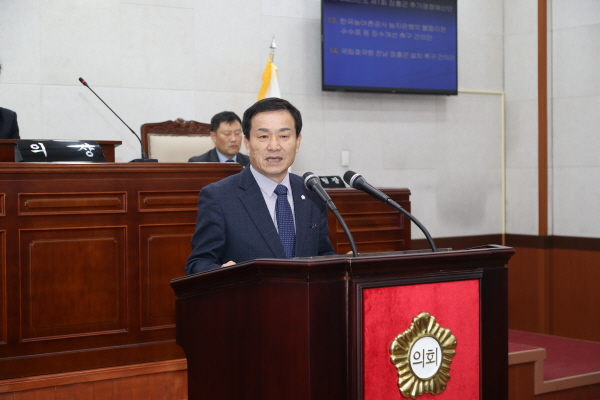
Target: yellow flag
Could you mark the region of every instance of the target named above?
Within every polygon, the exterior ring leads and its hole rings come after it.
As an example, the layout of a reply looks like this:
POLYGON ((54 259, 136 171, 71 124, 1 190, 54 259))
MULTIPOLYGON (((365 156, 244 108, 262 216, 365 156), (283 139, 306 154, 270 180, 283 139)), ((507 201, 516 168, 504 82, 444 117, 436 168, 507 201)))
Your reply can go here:
POLYGON ((270 54, 266 65, 262 75, 262 82, 261 87, 259 91, 257 101, 268 97, 281 97, 278 81, 278 70, 274 63, 272 62, 273 54, 270 54))

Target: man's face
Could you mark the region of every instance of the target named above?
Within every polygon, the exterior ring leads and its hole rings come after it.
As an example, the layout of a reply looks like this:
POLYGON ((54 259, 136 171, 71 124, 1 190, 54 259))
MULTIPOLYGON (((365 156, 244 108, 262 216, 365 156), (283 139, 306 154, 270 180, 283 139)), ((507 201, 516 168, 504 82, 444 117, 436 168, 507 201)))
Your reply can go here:
POLYGON ((237 154, 241 150, 242 132, 241 124, 237 121, 230 122, 232 123, 221 122, 216 132, 210 132, 211 137, 218 151, 229 158, 231 158, 237 154))
POLYGON ((251 164, 258 171, 267 177, 280 184, 286 174, 288 169, 294 162, 296 153, 300 150, 301 135, 296 135, 294 119, 290 112, 286 110, 275 111, 259 113, 254 116, 251 121, 251 126, 248 139, 244 138, 245 145, 248 150, 251 164))

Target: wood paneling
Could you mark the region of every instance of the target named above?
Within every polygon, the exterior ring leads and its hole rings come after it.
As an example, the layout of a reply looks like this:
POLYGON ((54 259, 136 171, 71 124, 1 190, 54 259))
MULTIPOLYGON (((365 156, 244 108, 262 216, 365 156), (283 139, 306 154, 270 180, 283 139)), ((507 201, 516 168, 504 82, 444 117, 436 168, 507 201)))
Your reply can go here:
POLYGON ((140 226, 141 262, 146 267, 141 270, 141 306, 142 330, 150 329, 171 328, 175 327, 175 296, 170 286, 163 284, 183 275, 183 271, 176 268, 164 268, 169 265, 184 266, 190 251, 190 241, 195 229, 195 224, 140 226))
POLYGON ((70 399, 93 400, 130 400, 134 399, 147 400, 162 400, 166 399, 179 400, 187 399, 187 370, 185 360, 175 360, 76 372, 0 381, 0 400, 18 400, 22 399, 47 400, 70 399))
POLYGON ((515 247, 516 252, 509 265, 509 284, 508 288, 509 294, 509 328, 519 330, 534 332, 547 333, 546 320, 547 322, 546 297, 547 287, 546 283, 547 277, 544 262, 545 250, 515 247))
POLYGON ((600 280, 600 239, 565 237, 528 237, 517 235, 507 235, 507 243, 515 248, 516 252, 509 266, 509 328, 521 330, 600 342, 600 323, 597 316, 600 315, 600 293, 597 289, 597 284, 600 280))
POLYGON ((550 332, 554 335, 600 342, 600 291, 597 286, 600 281, 600 252, 557 249, 552 249, 551 254, 552 263, 549 273, 551 283, 549 293, 548 305, 552 312, 552 317, 550 321, 550 332))
MULTIPOLYGON (((351 233, 359 253, 390 251, 401 251, 410 249, 411 228, 410 221, 402 214, 391 207, 360 191, 353 189, 331 189, 327 191, 351 233)), ((334 250, 340 254, 344 254, 351 250, 350 244, 342 226, 333 213, 329 213, 329 221, 330 237, 334 250)), ((408 212, 410 212, 410 191, 406 189, 380 189, 408 212)))
POLYGON ((197 210, 199 190, 194 191, 172 191, 168 192, 162 191, 147 192, 145 191, 139 193, 139 208, 141 212, 156 212, 160 211, 164 212, 181 211, 193 211, 197 210))
MULTIPOLYGON (((6 252, 6 232, 2 230, 0 233, 0 346, 6 344, 7 340, 6 333, 7 335, 6 317, 7 313, 6 304, 6 260, 5 256, 6 252)), ((0 218, 2 218, 1 214, 0 218)))
POLYGON ((166 164, 150 163, 112 164, 46 164, 0 163, 0 187, 5 188, 1 198, 4 215, 0 215, 0 268, 0 379, 181 358, 184 354, 175 342, 175 297, 169 285, 170 280, 183 275, 197 213, 197 197, 203 186, 240 171, 239 164, 197 163, 166 164))
POLYGON ((92 214, 105 213, 126 212, 126 204, 125 199, 126 193, 122 192, 118 193, 102 192, 104 193, 41 193, 37 194, 25 193, 19 193, 19 215, 55 215, 78 214, 92 214))
POLYGON ((109 331, 127 331, 126 313, 127 301, 125 286, 125 241, 126 233, 124 227, 98 228, 24 230, 20 232, 21 329, 22 341, 49 339, 58 336, 78 336, 109 331))
POLYGON ((508 400, 585 400, 594 399, 600 395, 600 384, 590 385, 552 392, 539 394, 534 394, 534 381, 535 383, 534 362, 520 364, 510 365, 508 369, 509 383, 509 393, 508 400))

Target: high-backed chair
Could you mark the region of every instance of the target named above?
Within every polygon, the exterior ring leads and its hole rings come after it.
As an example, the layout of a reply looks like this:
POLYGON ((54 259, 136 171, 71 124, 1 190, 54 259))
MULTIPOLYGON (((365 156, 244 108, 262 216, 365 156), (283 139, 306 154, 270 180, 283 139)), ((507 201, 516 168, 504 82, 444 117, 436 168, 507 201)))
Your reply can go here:
POLYGON ((191 120, 184 120, 179 118, 174 121, 167 121, 155 123, 146 123, 141 126, 142 143, 145 151, 148 157, 156 159, 160 162, 187 162, 190 157, 202 154, 213 148, 214 144, 210 136, 210 124, 203 123, 191 120))

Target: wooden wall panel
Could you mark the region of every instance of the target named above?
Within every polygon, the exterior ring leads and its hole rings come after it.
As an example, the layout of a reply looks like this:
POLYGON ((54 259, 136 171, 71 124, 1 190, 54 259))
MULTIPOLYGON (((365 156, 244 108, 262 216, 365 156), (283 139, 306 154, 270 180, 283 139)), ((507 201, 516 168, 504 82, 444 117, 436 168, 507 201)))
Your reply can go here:
POLYGON ((600 342, 600 323, 597 316, 600 315, 600 292, 597 288, 597 284, 600 280, 600 239, 552 236, 543 238, 531 236, 507 235, 507 244, 515 248, 516 253, 509 265, 509 328, 514 329, 573 338, 600 342))
POLYGON ((516 252, 508 265, 509 287, 509 328, 519 330, 543 333, 547 331, 546 323, 547 319, 546 310, 546 271, 544 267, 544 254, 545 250, 516 247, 516 252))
POLYGON ((142 314, 142 329, 155 329, 175 326, 175 296, 172 289, 163 283, 184 275, 184 267, 191 249, 191 238, 195 229, 195 224, 173 224, 175 225, 145 226, 140 227, 141 257, 142 268, 141 272, 142 292, 141 306, 142 314))
POLYGON ((19 193, 19 208, 18 215, 53 215, 86 214, 113 213, 117 212, 126 213, 126 192, 120 192, 115 193, 105 192, 97 193, 90 192, 86 193, 19 193))
MULTIPOLYGON (((7 313, 6 290, 6 261, 5 257, 6 249, 6 231, 0 231, 0 346, 6 344, 7 340, 6 334, 7 326, 6 319, 7 313)), ((2 218, 1 214, 0 218, 2 218)))
MULTIPOLYGON (((7 340, 6 334, 7 324, 6 318, 7 314, 6 289, 6 230, 0 230, 0 345, 6 344, 7 340)), ((0 192, 0 219, 4 220, 5 214, 5 194, 0 192)))
POLYGON ((535 380, 534 363, 527 363, 511 365, 508 367, 509 377, 509 393, 508 400, 596 400, 600 395, 600 384, 589 385, 539 394, 534 394, 534 384, 535 380))
POLYGON ((34 377, 12 379, 0 381, 0 400, 52 400, 56 399, 105 400, 135 399, 148 400, 163 400, 167 399, 180 400, 187 400, 187 372, 185 359, 178 359, 166 361, 67 373, 34 377))
POLYGON ((0 375, 2 379, 181 358, 184 353, 175 343, 174 296, 169 284, 170 280, 183 275, 185 261, 190 252, 190 238, 195 226, 198 192, 206 185, 240 171, 239 164, 200 163, 158 164, 154 163, 100 164, 49 164, 0 163, 0 188, 7 189, 0 198, 0 231, 4 244, 1 250, 0 293, 0 336, 0 375))
MULTIPOLYGON (((361 191, 353 189, 329 189, 328 193, 351 233, 359 253, 395 251, 411 250, 411 227, 410 222, 404 215, 385 204, 361 191)), ((350 244, 342 226, 333 213, 329 212, 329 221, 330 237, 334 250, 341 255, 351 250, 350 244)), ((410 193, 409 189, 382 189, 389 197, 410 213, 410 204, 409 199, 410 193)))
POLYGON ((598 287, 600 280, 600 251, 588 251, 557 249, 551 250, 552 265, 549 273, 551 284, 549 295, 549 306, 552 310, 552 318, 550 324, 550 331, 554 335, 588 340, 600 342, 600 291, 598 287))
POLYGON ((22 307, 21 314, 21 329, 23 341, 61 336, 96 334, 105 331, 127 330, 126 314, 127 300, 125 288, 125 227, 103 228, 55 229, 25 230, 20 232, 21 288, 22 307))
POLYGON ((198 202, 199 190, 192 191, 155 191, 151 192, 145 191, 139 193, 139 208, 140 212, 155 212, 192 211, 196 211, 198 202))

